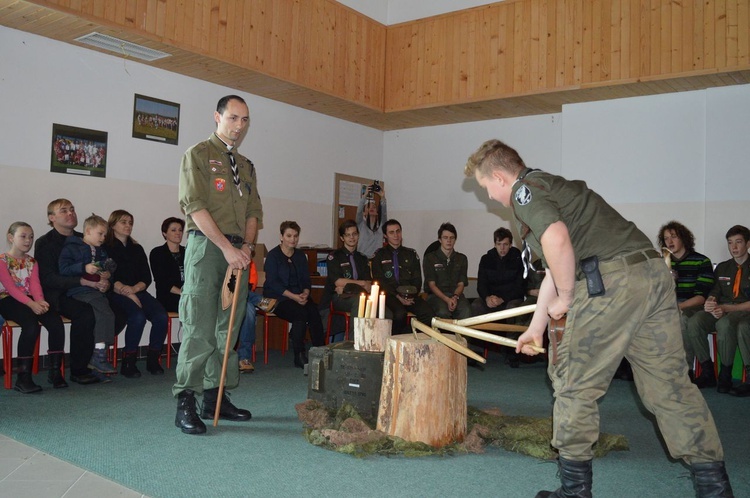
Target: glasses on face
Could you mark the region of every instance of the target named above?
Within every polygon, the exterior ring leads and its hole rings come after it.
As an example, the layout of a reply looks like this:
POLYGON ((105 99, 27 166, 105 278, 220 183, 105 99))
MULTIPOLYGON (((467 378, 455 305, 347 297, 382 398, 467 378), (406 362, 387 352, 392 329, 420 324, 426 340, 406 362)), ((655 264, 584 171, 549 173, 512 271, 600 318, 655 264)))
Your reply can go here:
POLYGON ((456 239, 456 237, 454 236, 444 236, 440 237, 440 240, 447 241, 455 241, 456 239))

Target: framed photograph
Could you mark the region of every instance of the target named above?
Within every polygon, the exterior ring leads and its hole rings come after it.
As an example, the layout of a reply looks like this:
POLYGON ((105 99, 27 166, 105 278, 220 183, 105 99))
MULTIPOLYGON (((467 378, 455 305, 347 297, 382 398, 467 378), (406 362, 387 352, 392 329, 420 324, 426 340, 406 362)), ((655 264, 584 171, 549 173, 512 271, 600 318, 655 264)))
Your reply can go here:
POLYGON ((180 104, 175 103, 141 95, 135 93, 133 119, 133 137, 148 140, 156 141, 174 145, 178 145, 180 104))
POLYGON ((106 132, 58 124, 53 124, 51 155, 51 172, 83 175, 106 178, 106 166, 108 133, 106 132))

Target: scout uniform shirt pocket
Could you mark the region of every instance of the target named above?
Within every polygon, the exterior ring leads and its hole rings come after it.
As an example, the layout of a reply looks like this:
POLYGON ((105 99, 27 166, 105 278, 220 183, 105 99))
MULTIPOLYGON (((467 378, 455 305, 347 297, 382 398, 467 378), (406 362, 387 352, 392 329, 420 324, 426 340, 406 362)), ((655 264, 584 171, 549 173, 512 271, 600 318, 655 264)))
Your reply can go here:
POLYGON ((232 185, 232 181, 229 175, 229 168, 220 161, 219 160, 209 159, 210 172, 211 190, 213 195, 217 194, 222 194, 226 192, 230 185, 232 185))

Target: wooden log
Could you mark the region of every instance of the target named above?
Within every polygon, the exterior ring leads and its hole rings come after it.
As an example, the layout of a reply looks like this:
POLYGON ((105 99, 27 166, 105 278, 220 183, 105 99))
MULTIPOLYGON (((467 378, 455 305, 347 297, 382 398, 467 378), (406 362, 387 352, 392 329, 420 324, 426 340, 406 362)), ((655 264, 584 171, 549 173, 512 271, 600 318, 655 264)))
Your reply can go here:
POLYGON ((388 338, 391 336, 392 324, 392 320, 388 319, 368 318, 353 318, 354 328, 354 349, 358 351, 384 352, 388 338))
MULTIPOLYGON (((454 442, 462 442, 466 434, 467 418, 466 392, 467 388, 467 363, 465 357, 424 334, 394 336, 388 340, 384 360, 384 366, 377 429, 391 435, 413 442, 422 442, 438 448, 454 442)), ((449 337, 466 345, 466 339, 449 337)))

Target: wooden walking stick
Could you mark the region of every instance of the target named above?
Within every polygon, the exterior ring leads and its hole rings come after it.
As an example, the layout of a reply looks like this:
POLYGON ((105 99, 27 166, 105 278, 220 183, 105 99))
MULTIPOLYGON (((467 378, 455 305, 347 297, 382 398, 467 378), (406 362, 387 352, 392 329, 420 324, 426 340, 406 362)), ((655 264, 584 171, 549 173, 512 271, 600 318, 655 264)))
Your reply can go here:
POLYGON ((243 269, 234 269, 227 285, 233 294, 229 321, 221 374, 213 423, 214 428, 218 426, 219 415, 224 392, 225 378, 227 369, 229 352, 231 345, 232 330, 233 330, 239 294, 239 287, 243 273, 243 269))

